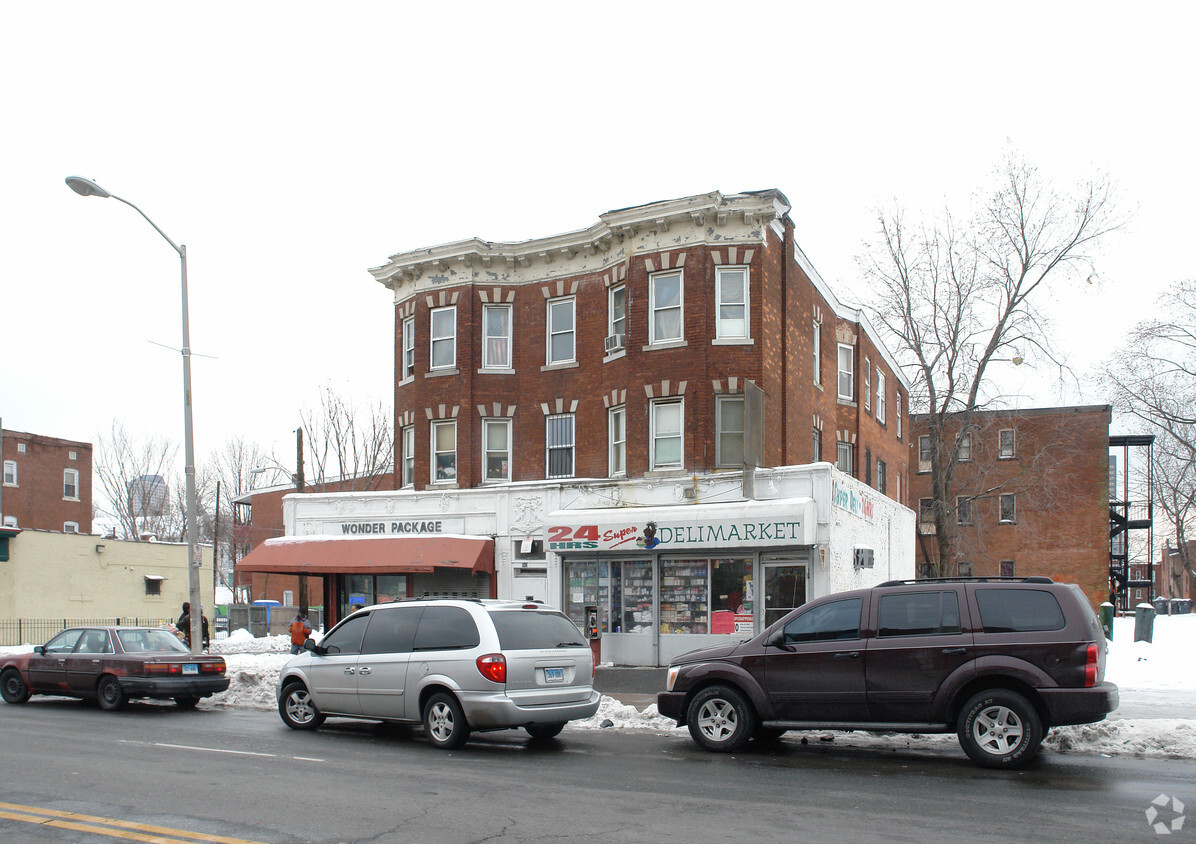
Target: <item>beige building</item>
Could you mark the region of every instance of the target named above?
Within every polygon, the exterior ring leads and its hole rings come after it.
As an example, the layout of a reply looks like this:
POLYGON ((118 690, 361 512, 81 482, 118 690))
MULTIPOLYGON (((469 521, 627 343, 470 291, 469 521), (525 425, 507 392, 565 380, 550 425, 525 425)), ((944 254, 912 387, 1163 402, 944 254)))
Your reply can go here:
MULTIPOLYGON (((0 561, 0 620, 56 618, 69 620, 110 619, 149 621, 177 617, 189 595, 186 545, 181 543, 124 541, 93 535, 34 530, 6 531, 7 560, 0 561)), ((212 549, 204 545, 199 573, 205 614, 212 618, 213 598, 212 549)))

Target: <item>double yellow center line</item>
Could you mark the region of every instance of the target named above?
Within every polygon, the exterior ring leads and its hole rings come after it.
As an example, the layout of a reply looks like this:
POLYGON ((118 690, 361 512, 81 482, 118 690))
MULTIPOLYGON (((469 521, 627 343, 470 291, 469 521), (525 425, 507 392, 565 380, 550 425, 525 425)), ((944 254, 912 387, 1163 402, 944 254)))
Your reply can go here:
POLYGON ((198 842, 210 842, 214 844, 262 844, 251 840, 213 835, 81 814, 0 802, 0 818, 110 837, 154 844, 194 844, 198 842))

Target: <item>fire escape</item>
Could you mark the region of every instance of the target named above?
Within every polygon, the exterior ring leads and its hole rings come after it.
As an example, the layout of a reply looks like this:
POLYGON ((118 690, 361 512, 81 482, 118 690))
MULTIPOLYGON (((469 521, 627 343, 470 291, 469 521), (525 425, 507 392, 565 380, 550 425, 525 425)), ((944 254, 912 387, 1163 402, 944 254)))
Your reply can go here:
POLYGON ((1119 435, 1109 437, 1110 570, 1111 599, 1117 611, 1130 611, 1138 601, 1153 602, 1155 595, 1155 575, 1153 557, 1152 450, 1154 435, 1119 435), (1145 594, 1135 601, 1132 590, 1145 590, 1145 594))

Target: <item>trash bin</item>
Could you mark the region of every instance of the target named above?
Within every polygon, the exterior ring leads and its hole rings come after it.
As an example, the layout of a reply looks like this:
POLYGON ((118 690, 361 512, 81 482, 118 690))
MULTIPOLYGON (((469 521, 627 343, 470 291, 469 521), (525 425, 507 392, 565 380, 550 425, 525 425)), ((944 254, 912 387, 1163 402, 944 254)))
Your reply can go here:
POLYGON ((1108 602, 1103 602, 1099 608, 1099 616, 1102 629, 1107 639, 1113 640, 1113 621, 1115 613, 1112 603, 1108 602))
POLYGON ((1154 600, 1153 604, 1156 615, 1162 615, 1169 614, 1169 607, 1170 603, 1168 599, 1161 597, 1159 597, 1154 600))
POLYGON ((1193 599, 1173 599, 1171 610, 1172 614, 1191 614, 1193 611, 1193 599))
POLYGON ((1154 605, 1147 603, 1139 603, 1135 609, 1135 634, 1134 641, 1144 641, 1152 644, 1154 615, 1154 605))

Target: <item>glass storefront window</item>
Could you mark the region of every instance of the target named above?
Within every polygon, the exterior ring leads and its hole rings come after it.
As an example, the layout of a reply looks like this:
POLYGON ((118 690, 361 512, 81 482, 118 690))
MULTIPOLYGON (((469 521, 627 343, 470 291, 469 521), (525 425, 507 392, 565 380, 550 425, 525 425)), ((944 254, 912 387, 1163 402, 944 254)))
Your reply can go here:
POLYGON ((585 624, 585 606, 598 604, 598 563, 594 560, 586 561, 566 561, 566 577, 565 613, 580 629, 585 624))
POLYGON ((379 603, 386 603, 404 599, 407 594, 407 575, 364 575, 341 575, 341 589, 342 603, 340 609, 340 617, 344 617, 359 608, 379 603))
POLYGON ((705 559, 661 560, 660 609, 660 633, 710 633, 708 620, 709 602, 709 585, 708 581, 709 561, 705 559))
POLYGON ((749 635, 753 634, 754 584, 752 577, 752 558, 737 559, 717 559, 711 561, 711 634, 744 634, 749 635))
POLYGON ((618 582, 617 596, 612 595, 612 606, 616 608, 614 624, 618 629, 611 632, 634 633, 650 633, 653 622, 653 585, 651 561, 625 561, 618 563, 612 563, 612 583, 618 582))

